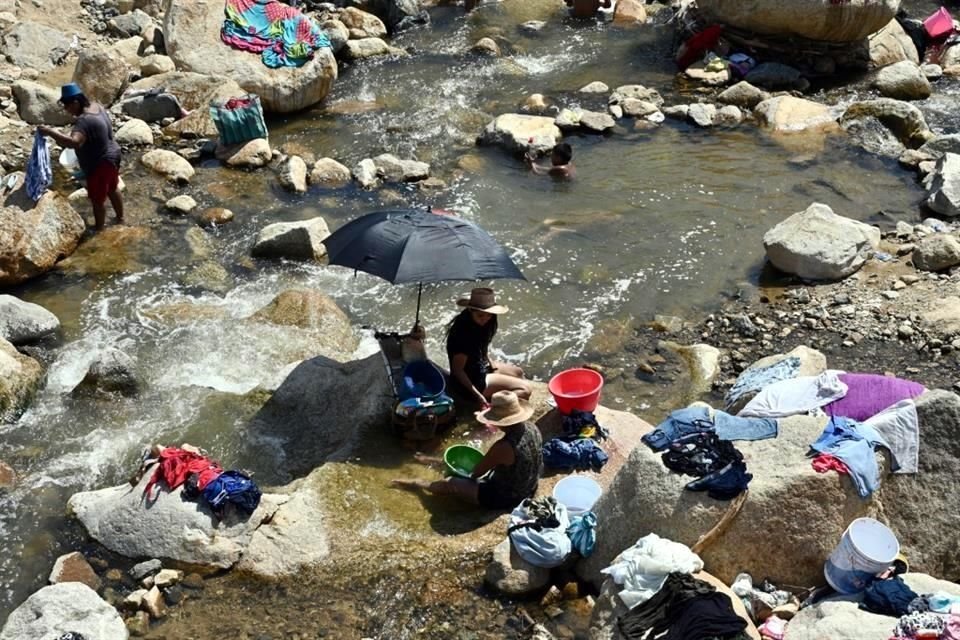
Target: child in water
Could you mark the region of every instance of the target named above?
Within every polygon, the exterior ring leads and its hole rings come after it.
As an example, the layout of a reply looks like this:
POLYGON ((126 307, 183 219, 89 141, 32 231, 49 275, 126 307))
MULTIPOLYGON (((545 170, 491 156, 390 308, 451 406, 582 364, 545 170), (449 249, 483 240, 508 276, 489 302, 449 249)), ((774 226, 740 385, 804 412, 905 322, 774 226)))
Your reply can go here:
POLYGON ((549 175, 560 178, 571 179, 575 176, 575 170, 572 160, 572 147, 567 143, 560 143, 555 146, 551 153, 551 167, 543 167, 536 162, 536 157, 531 151, 525 155, 525 159, 532 172, 538 175, 549 175))

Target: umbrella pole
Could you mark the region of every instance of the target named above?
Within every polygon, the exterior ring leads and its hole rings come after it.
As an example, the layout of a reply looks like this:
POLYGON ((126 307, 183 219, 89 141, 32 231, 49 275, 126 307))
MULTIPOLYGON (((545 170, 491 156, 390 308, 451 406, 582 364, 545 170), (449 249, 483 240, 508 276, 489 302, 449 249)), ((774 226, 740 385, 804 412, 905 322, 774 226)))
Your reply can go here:
POLYGON ((422 281, 418 286, 418 292, 416 312, 415 322, 415 326, 419 325, 419 316, 421 303, 422 289, 422 281))

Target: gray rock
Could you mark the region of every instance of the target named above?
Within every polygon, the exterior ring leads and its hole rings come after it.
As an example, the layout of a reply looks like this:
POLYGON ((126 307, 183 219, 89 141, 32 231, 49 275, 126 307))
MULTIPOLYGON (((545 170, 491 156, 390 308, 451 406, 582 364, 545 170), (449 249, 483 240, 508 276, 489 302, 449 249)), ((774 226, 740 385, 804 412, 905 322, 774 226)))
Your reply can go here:
POLYGON ((946 134, 937 136, 922 146, 919 151, 933 156, 940 159, 945 153, 952 153, 960 155, 960 134, 946 134))
POLYGON ((715 118, 714 119, 715 124, 730 125, 736 125, 741 123, 743 119, 743 114, 740 109, 740 108, 734 105, 726 105, 718 110, 715 118))
POLYGON ((784 64, 772 62, 765 62, 759 64, 746 75, 745 80, 755 86, 770 90, 795 90, 804 91, 809 88, 809 83, 799 70, 784 64))
POLYGON ((921 315, 921 322, 928 335, 945 341, 950 340, 955 336, 960 335, 960 297, 950 296, 936 301, 926 310, 921 315))
POLYGON ((921 111, 915 106, 905 102, 888 98, 881 98, 873 100, 853 102, 845 111, 841 119, 841 124, 854 120, 866 118, 875 118, 895 135, 905 145, 912 148, 920 146, 927 142, 933 135, 929 128, 921 111))
POLYGON ((5 339, 14 345, 20 345, 32 343, 57 332, 60 328, 60 321, 55 315, 42 306, 24 301, 10 295, 0 294, 0 338, 5 339))
POLYGON ((351 176, 350 170, 345 166, 331 158, 321 158, 315 162, 310 174, 310 183, 327 187, 338 187, 349 183, 351 176))
POLYGON ((960 264, 960 241, 953 235, 942 233, 934 233, 918 240, 912 253, 912 260, 916 268, 925 271, 941 271, 960 264))
POLYGON ((339 19, 351 32, 351 37, 356 39, 369 38, 382 38, 387 36, 387 30, 385 24, 376 16, 372 14, 354 7, 348 7, 340 12, 339 19))
POLYGON ((27 407, 32 400, 43 379, 43 369, 38 361, 18 352, 15 347, 4 339, 0 339, 0 380, 5 381, 0 387, 0 424, 16 420, 27 407))
POLYGON ((520 30, 529 33, 538 33, 545 27, 547 23, 541 20, 531 20, 526 22, 525 22, 520 25, 520 30))
POLYGON ((694 124, 702 128, 708 128, 713 126, 717 111, 716 106, 712 104, 697 103, 689 104, 687 119, 694 124))
POLYGON ((25 68, 34 69, 42 73, 50 70, 62 63, 70 51, 72 39, 70 35, 39 23, 28 21, 18 21, 3 37, 3 51, 12 64, 25 68))
POLYGON ((763 240, 767 256, 771 263, 780 270, 806 279, 817 280, 839 280, 857 271, 880 243, 880 229, 835 214, 829 206, 815 202, 804 211, 794 214, 767 232, 763 240))
POLYGON ((99 640, 127 640, 129 636, 127 629, 119 613, 88 586, 75 582, 70 582, 44 587, 32 595, 11 613, 0 633, 0 640, 52 640, 67 632, 79 633, 87 638, 99 640))
POLYGON ((662 113, 667 117, 682 120, 686 120, 689 112, 689 105, 673 105, 675 106, 663 107, 662 113))
POLYGON ((371 188, 377 185, 379 181, 376 165, 373 160, 369 158, 365 158, 358 163, 354 168, 352 172, 352 176, 362 188, 371 188))
POLYGON ((148 122, 159 122, 167 118, 181 118, 181 105, 172 94, 161 94, 152 96, 138 96, 124 100, 121 105, 123 113, 133 118, 148 122))
POLYGON ((579 92, 584 93, 606 93, 610 90, 608 86, 604 83, 600 81, 593 81, 584 86, 579 89, 579 92))
POLYGON ((175 72, 176 68, 175 64, 171 58, 167 56, 159 54, 155 54, 145 57, 140 63, 140 75, 143 77, 148 77, 164 73, 175 72))
POLYGON ((626 98, 620 102, 608 105, 611 109, 617 107, 621 109, 623 114, 630 117, 647 117, 658 112, 659 108, 656 103, 648 101, 631 98, 626 98))
POLYGON ((142 164, 153 171, 166 177, 169 181, 181 184, 188 183, 195 173, 193 166, 185 159, 173 152, 163 149, 155 149, 145 153, 140 159, 142 164))
POLYGON ((278 176, 278 180, 282 187, 290 191, 298 193, 303 193, 307 191, 307 166, 303 159, 295 155, 290 157, 280 165, 278 176))
POLYGON ((922 64, 920 67, 921 71, 930 82, 940 79, 943 75, 943 70, 941 66, 937 64, 922 64))
POLYGON ((82 50, 77 61, 72 80, 80 85, 87 97, 106 106, 112 105, 128 85, 129 76, 132 69, 118 53, 112 51, 91 48, 82 50))
POLYGON ((132 118, 122 125, 115 133, 115 138, 119 144, 126 146, 134 146, 151 145, 155 142, 153 132, 148 124, 143 120, 132 118))
POLYGON ((130 13, 119 15, 109 20, 108 27, 112 35, 121 38, 127 38, 138 36, 148 27, 153 25, 153 20, 149 15, 138 9, 136 9, 130 13))
POLYGON ((374 37, 365 38, 347 41, 342 52, 345 58, 349 60, 360 60, 375 57, 389 55, 401 56, 407 55, 405 51, 391 46, 386 42, 380 38, 374 37))
POLYGON ((12 92, 18 108, 18 113, 21 119, 30 124, 43 124, 55 126, 64 126, 72 123, 72 118, 59 104, 59 92, 49 86, 26 80, 19 80, 12 85, 12 92))
POLYGON ((343 23, 335 19, 328 19, 319 26, 326 34, 331 43, 331 47, 334 53, 339 53, 347 43, 350 36, 349 31, 343 23))
POLYGON ((512 152, 523 152, 545 153, 550 151, 560 140, 562 136, 560 129, 556 126, 552 118, 537 116, 517 114, 504 114, 495 118, 484 130, 480 138, 481 144, 498 145, 512 152))
POLYGON ((125 396, 137 395, 140 385, 136 372, 136 365, 133 359, 126 353, 117 349, 109 349, 99 355, 90 366, 83 379, 72 391, 73 395, 89 394, 101 392, 106 393, 119 393, 125 396))
POLYGON ((197 202, 191 197, 187 195, 179 195, 167 201, 164 206, 168 211, 179 214, 184 215, 188 214, 194 210, 197 206, 197 202))
POLYGON ((656 90, 647 88, 641 85, 623 85, 616 88, 611 95, 609 99, 609 104, 620 104, 629 99, 639 100, 652 103, 659 108, 665 103, 662 97, 656 90))
POLYGON ((493 549, 493 557, 485 572, 485 580, 486 584, 501 594, 513 597, 520 597, 541 591, 550 582, 550 570, 532 565, 519 556, 513 547, 508 536, 493 549))
POLYGON ((135 581, 139 582, 145 578, 145 577, 154 575, 162 569, 162 562, 158 559, 151 559, 137 564, 132 567, 129 572, 131 576, 135 581))
POLYGON ((493 57, 499 57, 501 54, 500 48, 496 41, 488 37, 484 37, 477 41, 470 49, 471 52, 479 55, 493 57))
MULTIPOLYGON (((321 101, 325 98, 337 76, 338 66, 331 50, 324 48, 315 52, 312 59, 300 67, 272 69, 263 64, 259 56, 223 45, 220 36, 223 20, 223 12, 204 2, 181 2, 177 0, 163 0, 163 29, 166 51, 179 69, 221 79, 232 79, 246 91, 259 96, 266 111, 285 113, 300 111, 321 101)), ((184 105, 187 110, 206 106, 206 102, 195 106, 184 105)))
POLYGON ((929 97, 932 92, 931 85, 917 64, 911 61, 905 60, 880 69, 871 84, 884 96, 896 99, 911 100, 920 100, 929 97))
MULTIPOLYGON (((826 638, 833 640, 889 640, 896 619, 860 609, 859 604, 862 600, 862 595, 830 597, 799 611, 791 620, 787 628, 785 640, 819 640, 826 638)), ((960 585, 943 580, 939 580, 925 574, 907 573, 902 576, 903 581, 918 594, 943 592, 960 597, 960 585)))
POLYGON ((326 256, 326 248, 323 243, 324 239, 330 235, 327 225, 323 218, 318 217, 312 219, 293 222, 271 224, 261 230, 252 250, 252 256, 257 257, 279 259, 310 260, 320 260, 326 256))
POLYGON ((377 175, 387 182, 413 182, 426 179, 430 174, 430 164, 413 160, 403 160, 392 154, 381 154, 372 159, 376 167, 377 175))
POLYGON ((404 22, 414 18, 418 19, 422 18, 423 8, 421 0, 363 0, 361 6, 367 11, 373 14, 382 20, 388 29, 393 30, 402 26, 404 22))
POLYGON ((609 114, 590 111, 583 111, 580 115, 580 126, 586 130, 600 133, 612 129, 615 125, 614 119, 609 114))
POLYGON ((943 215, 952 217, 960 215, 960 155, 952 153, 946 153, 937 163, 933 172, 928 179, 930 180, 926 204, 932 210, 943 215))
POLYGON ((554 119, 554 123, 562 130, 567 130, 579 128, 582 111, 580 109, 570 108, 563 108, 554 119))
POLYGON ((218 143, 214 153, 215 157, 229 167, 248 168, 258 168, 266 166, 272 159, 272 151, 267 140, 262 137, 235 144, 227 145, 218 143))
POLYGON ((768 93, 759 89, 748 82, 741 81, 736 84, 726 89, 717 96, 718 102, 743 108, 752 110, 757 104, 770 97, 768 93))

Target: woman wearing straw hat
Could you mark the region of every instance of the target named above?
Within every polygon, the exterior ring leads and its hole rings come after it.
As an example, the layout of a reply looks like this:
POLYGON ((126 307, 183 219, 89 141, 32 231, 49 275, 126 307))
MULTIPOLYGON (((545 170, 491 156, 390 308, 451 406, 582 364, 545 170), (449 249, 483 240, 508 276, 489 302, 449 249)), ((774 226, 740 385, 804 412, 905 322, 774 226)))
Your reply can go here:
MULTIPOLYGON (((543 466, 541 450, 542 438, 538 428, 528 420, 534 411, 529 404, 510 391, 500 391, 492 395, 490 408, 476 413, 477 419, 486 424, 500 428, 505 435, 494 443, 472 471, 470 478, 454 477, 435 481, 399 479, 393 481, 394 486, 410 490, 423 490, 436 495, 450 495, 488 509, 512 509, 523 500, 535 494, 543 466), (489 477, 480 479, 490 471, 489 477)), ((418 454, 415 459, 422 464, 443 465, 443 460, 418 454)))
POLYGON ((472 290, 469 298, 462 298, 457 301, 457 305, 464 308, 452 321, 447 333, 446 344, 453 386, 466 397, 475 399, 482 408, 496 392, 506 390, 514 392, 519 398, 526 400, 530 398, 532 390, 520 367, 505 363, 491 361, 488 354, 489 346, 498 329, 498 316, 508 312, 508 307, 496 303, 493 289, 483 287, 472 290))

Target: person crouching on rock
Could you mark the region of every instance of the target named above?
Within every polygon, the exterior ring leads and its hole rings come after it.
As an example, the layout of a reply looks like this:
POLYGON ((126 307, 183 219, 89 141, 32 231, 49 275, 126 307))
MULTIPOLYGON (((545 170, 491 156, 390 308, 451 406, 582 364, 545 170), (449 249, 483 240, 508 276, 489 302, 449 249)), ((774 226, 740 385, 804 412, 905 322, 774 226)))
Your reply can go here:
MULTIPOLYGON (((490 408, 476 413, 478 420, 488 425, 497 427, 503 431, 503 437, 495 442, 470 473, 470 477, 452 477, 437 481, 397 479, 392 482, 394 486, 412 491, 421 490, 437 495, 449 495, 471 504, 494 510, 509 510, 535 494, 543 467, 541 450, 542 438, 538 428, 529 420, 534 411, 529 404, 510 391, 501 391, 493 394, 490 408)), ((418 454, 414 457, 419 463, 434 466, 443 466, 443 460, 418 454)))
POLYGON ((64 109, 76 119, 70 134, 64 134, 48 126, 38 126, 39 133, 49 136, 60 146, 75 149, 80 167, 86 178, 87 195, 91 202, 97 231, 104 228, 106 215, 105 201, 109 198, 119 224, 123 223, 124 216, 123 201, 118 189, 121 150, 113 135, 112 122, 106 109, 98 103, 90 101, 75 82, 62 85, 60 102, 64 109))

